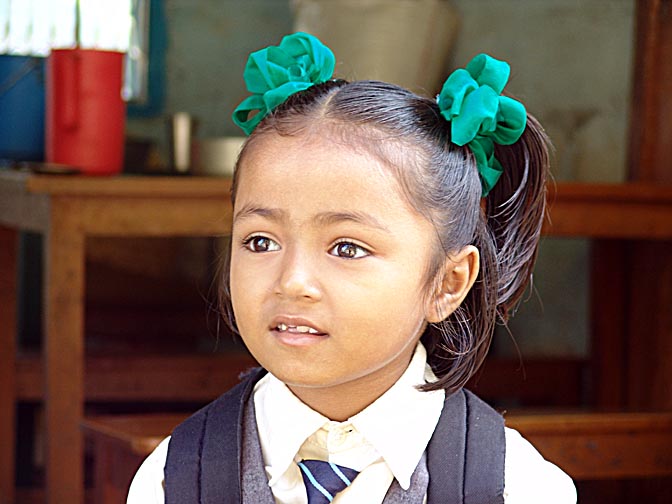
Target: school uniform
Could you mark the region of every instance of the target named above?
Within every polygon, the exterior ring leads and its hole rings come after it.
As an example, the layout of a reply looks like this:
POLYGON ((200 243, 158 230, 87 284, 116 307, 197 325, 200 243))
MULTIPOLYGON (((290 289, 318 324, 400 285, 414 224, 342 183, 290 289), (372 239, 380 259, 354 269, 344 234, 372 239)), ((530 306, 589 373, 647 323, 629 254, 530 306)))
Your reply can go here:
POLYGON ((576 494, 572 480, 555 466, 545 461, 537 451, 515 431, 504 427, 500 416, 471 393, 462 390, 446 398, 444 391, 420 392, 415 386, 436 379, 426 362, 425 348, 419 344, 407 370, 391 388, 366 409, 344 422, 330 421, 304 404, 281 382, 271 374, 259 371, 246 378, 243 383, 196 414, 175 430, 173 437, 165 440, 143 464, 131 485, 127 504, 152 503, 237 502, 306 504, 307 500, 303 480, 297 463, 304 459, 326 460, 360 472, 351 485, 335 496, 334 504, 367 503, 442 503, 489 504, 576 503, 576 494))

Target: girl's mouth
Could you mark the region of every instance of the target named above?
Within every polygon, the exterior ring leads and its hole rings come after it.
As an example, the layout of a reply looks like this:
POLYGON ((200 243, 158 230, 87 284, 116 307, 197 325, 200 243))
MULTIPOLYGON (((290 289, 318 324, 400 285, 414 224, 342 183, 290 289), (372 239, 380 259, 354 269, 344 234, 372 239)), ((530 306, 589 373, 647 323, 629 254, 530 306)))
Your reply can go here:
POLYGON ((301 334, 311 334, 316 335, 323 334, 314 328, 309 326, 301 325, 296 326, 292 325, 288 325, 283 323, 279 323, 275 328, 276 331, 281 332, 285 332, 301 334))
POLYGON ((283 320, 272 323, 271 329, 278 341, 285 345, 292 346, 305 346, 314 344, 324 340, 328 335, 312 325, 306 320, 283 320))

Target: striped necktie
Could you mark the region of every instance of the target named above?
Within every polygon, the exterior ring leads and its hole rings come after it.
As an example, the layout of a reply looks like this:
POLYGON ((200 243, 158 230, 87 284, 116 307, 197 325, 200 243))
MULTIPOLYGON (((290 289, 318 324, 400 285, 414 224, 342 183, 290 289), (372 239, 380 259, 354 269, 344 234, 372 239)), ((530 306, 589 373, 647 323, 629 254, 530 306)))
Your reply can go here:
POLYGON ((326 504, 332 502, 336 494, 350 485, 358 473, 357 471, 328 462, 317 460, 304 460, 298 463, 302 472, 302 476, 305 484, 308 498, 308 504, 326 504))

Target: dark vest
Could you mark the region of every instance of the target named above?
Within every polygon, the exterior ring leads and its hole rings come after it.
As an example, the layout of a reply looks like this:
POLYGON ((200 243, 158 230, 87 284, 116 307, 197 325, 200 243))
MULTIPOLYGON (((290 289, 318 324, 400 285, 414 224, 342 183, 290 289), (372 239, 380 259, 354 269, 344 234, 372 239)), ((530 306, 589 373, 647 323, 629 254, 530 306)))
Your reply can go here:
MULTIPOLYGON (((251 394, 255 384, 266 372, 260 369, 251 373, 238 385, 187 419, 174 430, 170 441, 164 473, 166 504, 220 504, 243 503, 242 471, 246 403, 252 402, 251 394)), ((426 451, 426 467, 430 475, 427 490, 427 504, 503 504, 505 442, 503 418, 469 391, 460 390, 447 398, 440 418, 426 451)))

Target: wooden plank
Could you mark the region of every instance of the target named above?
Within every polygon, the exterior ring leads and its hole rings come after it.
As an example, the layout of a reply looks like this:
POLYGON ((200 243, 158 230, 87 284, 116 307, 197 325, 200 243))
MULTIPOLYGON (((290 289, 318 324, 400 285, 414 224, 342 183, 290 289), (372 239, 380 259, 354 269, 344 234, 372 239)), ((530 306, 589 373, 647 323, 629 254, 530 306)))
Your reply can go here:
POLYGON ((0 225, 0 504, 9 504, 14 502, 15 470, 16 418, 15 391, 15 367, 17 331, 17 232, 0 225))
POLYGON ((581 236, 597 238, 644 239, 653 239, 657 240, 672 239, 672 202, 648 203, 614 200, 580 200, 572 198, 558 198, 551 205, 549 209, 550 216, 543 229, 542 233, 554 236, 581 236))
POLYGON ((128 237, 133 236, 214 236, 231 233, 232 208, 229 196, 214 198, 208 197, 154 198, 150 200, 124 197, 104 198, 83 197, 79 198, 69 198, 69 201, 76 201, 80 208, 82 219, 81 224, 89 235, 118 236, 128 237))
POLYGON ((182 177, 160 176, 134 176, 124 175, 111 177, 65 176, 32 175, 24 179, 28 191, 38 193, 48 193, 52 195, 126 197, 136 197, 140 198, 153 197, 203 197, 228 198, 230 194, 232 179, 222 177, 203 177, 189 176, 182 177))
MULTIPOLYGON (((569 436, 577 434, 629 434, 636 435, 647 432, 672 434, 672 412, 594 412, 588 411, 564 413, 528 413, 524 411, 514 411, 506 416, 506 425, 517 429, 526 435, 552 435, 569 436)), ((667 462, 672 464, 672 458, 667 462)), ((672 443, 672 437, 668 440, 672 443)))
POLYGON ((145 457, 151 453, 165 437, 171 433, 174 427, 183 421, 188 415, 187 414, 169 414, 116 415, 86 418, 82 423, 82 428, 86 434, 105 438, 109 441, 115 441, 123 445, 134 454, 141 457, 145 457))
POLYGON ((598 238, 619 238, 672 239, 672 186, 639 183, 627 184, 589 184, 565 183, 549 186, 548 199, 548 209, 549 217, 544 224, 543 233, 555 236, 580 236, 598 238))
POLYGON ((590 237, 595 238, 672 240, 672 208, 663 208, 639 206, 630 208, 611 205, 583 205, 559 204, 551 210, 551 222, 543 226, 543 234, 560 237, 590 237))
POLYGON ((548 187, 548 202, 551 208, 556 201, 595 203, 642 204, 669 205, 672 203, 672 185, 641 182, 617 183, 593 183, 564 182, 560 183, 550 183, 548 187))
POLYGON ((94 467, 95 471, 94 490, 97 503, 116 503, 125 501, 132 478, 143 460, 187 415, 155 415, 122 415, 85 419, 82 423, 82 430, 92 442, 94 450, 94 467))
POLYGON ((576 480, 617 479, 672 476, 672 413, 593 413, 591 414, 539 415, 512 414, 506 417, 506 425, 516 429, 538 449, 545 458, 555 463, 576 480))
MULTIPOLYGON (((204 355, 122 355, 90 356, 86 359, 84 391, 85 399, 92 402, 125 402, 142 401, 171 402, 206 402, 212 400, 238 383, 240 374, 257 365, 248 354, 239 351, 204 355)), ((43 370, 37 355, 21 355, 17 364, 17 385, 16 392, 19 399, 29 401, 38 401, 44 398, 43 385, 43 370)))
POLYGON ((83 416, 83 360, 84 350, 83 327, 84 275, 84 248, 85 242, 79 222, 79 208, 70 202, 53 199, 51 221, 44 241, 45 273, 44 289, 45 307, 43 347, 46 433, 45 460, 47 497, 49 503, 67 503, 80 504, 84 502, 83 444, 79 424, 83 416))
POLYGON ((214 197, 230 197, 232 179, 222 177, 207 177, 143 176, 123 175, 106 177, 52 175, 39 175, 24 171, 0 170, 0 186, 8 188, 19 188, 19 192, 58 195, 83 196, 120 196, 143 197, 181 197, 185 196, 214 197))

